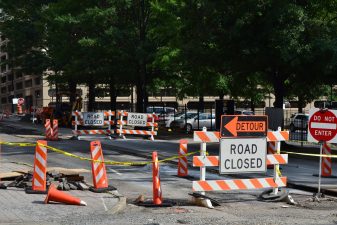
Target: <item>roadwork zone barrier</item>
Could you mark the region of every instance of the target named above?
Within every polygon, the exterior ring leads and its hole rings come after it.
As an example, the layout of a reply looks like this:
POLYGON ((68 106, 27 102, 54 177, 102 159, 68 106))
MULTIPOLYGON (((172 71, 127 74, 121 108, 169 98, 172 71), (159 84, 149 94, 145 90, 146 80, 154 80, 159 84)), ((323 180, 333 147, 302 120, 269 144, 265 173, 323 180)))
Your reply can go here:
MULTIPOLYGON (((111 118, 115 116, 115 112, 110 111, 106 111, 99 113, 82 112, 74 111, 76 112, 72 112, 72 114, 75 118, 75 120, 71 122, 74 127, 74 130, 72 130, 73 134, 80 140, 83 135, 109 135, 114 133, 115 132, 111 129, 111 125, 114 125, 114 120, 111 118), (84 129, 82 130, 78 129, 78 125, 87 126, 97 126, 101 129, 84 129), (88 117, 88 119, 84 118, 84 116, 88 117), (102 118, 96 118, 98 117, 104 117, 102 118), (108 126, 107 128, 105 127, 108 126)), ((112 138, 108 136, 106 136, 110 139, 112 138)))
POLYGON ((53 122, 53 124, 51 124, 51 120, 50 119, 46 119, 45 124, 45 135, 47 140, 58 140, 58 120, 54 119, 53 122))
MULTIPOLYGON (((200 181, 193 181, 192 186, 192 191, 201 192, 201 195, 205 195, 205 191, 218 191, 239 190, 258 189, 271 187, 275 196, 278 192, 278 187, 285 187, 287 182, 287 177, 279 177, 279 164, 286 164, 288 161, 288 154, 280 154, 280 141, 286 141, 290 135, 283 131, 272 131, 267 133, 267 142, 271 141, 276 142, 276 154, 267 154, 266 161, 266 165, 275 165, 274 170, 274 176, 265 178, 242 179, 226 180, 206 180, 206 167, 211 166, 219 166, 219 156, 206 156, 206 143, 216 143, 220 142, 220 132, 207 132, 207 128, 203 128, 203 131, 194 131, 194 141, 201 142, 201 147, 200 156, 193 156, 193 166, 200 167, 200 181)), ((206 198, 203 199, 201 204, 209 208, 214 208, 210 200, 206 198)), ((200 202, 200 199, 194 198, 194 202, 200 202)))
POLYGON ((155 123, 155 120, 156 116, 153 112, 153 114, 138 113, 134 113, 124 112, 122 111, 118 113, 120 117, 118 121, 119 128, 116 130, 117 134, 124 139, 126 139, 125 135, 127 134, 138 135, 146 135, 150 136, 150 140, 154 140, 154 136, 158 135, 156 130, 155 132, 155 127, 158 127, 158 123, 155 123), (147 128, 151 127, 151 131, 145 130, 134 130, 126 129, 123 127, 128 125, 135 126, 141 126, 147 128), (148 118, 152 120, 152 122, 147 122, 148 118), (124 120, 124 117, 127 117, 127 120, 124 120), (130 123, 131 121, 135 122, 137 123, 130 123), (130 116, 135 118, 130 118, 129 118, 130 116))

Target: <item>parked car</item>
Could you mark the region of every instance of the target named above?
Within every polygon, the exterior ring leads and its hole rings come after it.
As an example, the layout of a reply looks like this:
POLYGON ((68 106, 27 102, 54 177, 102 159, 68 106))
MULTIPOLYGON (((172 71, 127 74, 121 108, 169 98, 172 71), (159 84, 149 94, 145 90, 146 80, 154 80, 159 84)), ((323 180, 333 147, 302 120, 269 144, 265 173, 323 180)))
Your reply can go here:
POLYGON ((254 115, 256 114, 252 111, 248 110, 235 110, 234 114, 237 115, 254 115))
POLYGON ((197 115, 197 112, 182 112, 175 114, 171 114, 166 117, 165 120, 165 127, 167 127, 167 128, 171 127, 173 121, 175 121, 181 119, 185 119, 185 116, 189 117, 197 115))
POLYGON ((308 126, 309 115, 308 114, 298 113, 294 113, 296 114, 292 114, 292 116, 290 118, 290 123, 289 128, 291 132, 295 132, 297 130, 307 130, 308 126))
POLYGON ((204 127, 209 128, 207 129, 214 128, 215 128, 215 114, 205 113, 200 113, 198 118, 198 114, 195 115, 191 114, 191 115, 187 117, 186 121, 185 123, 185 118, 173 121, 170 126, 174 129, 182 129, 186 130, 187 133, 191 132, 196 129, 198 129, 198 122, 199 124, 199 129, 201 129, 204 127))
POLYGON ((148 106, 146 109, 146 113, 151 113, 155 112, 153 113, 160 115, 164 114, 167 115, 172 114, 176 112, 177 112, 175 108, 171 107, 167 107, 155 106, 148 106))
POLYGON ((177 112, 175 108, 171 107, 152 106, 151 106, 150 106, 146 108, 146 113, 155 113, 157 116, 155 120, 157 122, 161 125, 165 125, 166 118, 172 115, 172 116, 177 112))

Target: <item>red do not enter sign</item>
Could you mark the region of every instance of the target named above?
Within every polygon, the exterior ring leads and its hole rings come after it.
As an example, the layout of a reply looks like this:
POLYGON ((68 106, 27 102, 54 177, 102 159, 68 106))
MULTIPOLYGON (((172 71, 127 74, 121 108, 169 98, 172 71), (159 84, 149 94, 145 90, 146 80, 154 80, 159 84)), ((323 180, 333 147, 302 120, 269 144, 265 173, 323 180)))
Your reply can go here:
POLYGON ((310 116, 309 123, 309 130, 311 137, 317 141, 331 141, 336 136, 337 132, 337 119, 336 115, 332 112, 328 110, 320 110, 315 112, 310 116))

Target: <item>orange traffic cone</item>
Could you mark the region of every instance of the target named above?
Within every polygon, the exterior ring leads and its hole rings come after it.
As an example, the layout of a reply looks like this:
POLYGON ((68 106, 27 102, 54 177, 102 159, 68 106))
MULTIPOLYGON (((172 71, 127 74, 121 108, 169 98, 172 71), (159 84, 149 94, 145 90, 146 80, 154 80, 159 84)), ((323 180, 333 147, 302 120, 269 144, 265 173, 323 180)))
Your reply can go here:
POLYGON ((45 202, 45 204, 49 203, 50 201, 57 202, 66 203, 64 204, 79 205, 85 206, 87 205, 86 202, 83 201, 78 198, 72 196, 68 194, 61 191, 57 190, 54 184, 51 184, 49 188, 47 196, 44 202, 45 202))

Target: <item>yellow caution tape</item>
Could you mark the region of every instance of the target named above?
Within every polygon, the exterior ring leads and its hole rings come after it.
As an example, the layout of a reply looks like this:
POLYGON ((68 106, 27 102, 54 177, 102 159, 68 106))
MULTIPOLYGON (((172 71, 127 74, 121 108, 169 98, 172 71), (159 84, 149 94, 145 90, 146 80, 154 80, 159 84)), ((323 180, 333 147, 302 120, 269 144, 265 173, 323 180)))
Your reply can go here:
MULTIPOLYGON (((150 164, 154 163, 152 162, 154 161, 142 162, 130 162, 112 161, 108 161, 94 160, 90 158, 80 156, 67 152, 63 150, 59 149, 39 143, 39 145, 43 146, 53 151, 64 155, 82 160, 90 161, 108 164, 111 165, 116 165, 135 166, 142 166, 150 164)), ((175 159, 180 158, 198 153, 201 151, 194 151, 196 152, 191 152, 182 156, 175 156, 167 158, 162 160, 158 160, 158 162, 162 162, 169 161, 175 159)))
MULTIPOLYGON (((86 157, 79 156, 57 148, 51 146, 45 145, 41 144, 43 143, 38 143, 39 145, 58 153, 69 157, 76 158, 80 160, 92 161, 94 162, 103 163, 111 165, 115 165, 134 166, 141 166, 148 165, 153 163, 153 161, 143 162, 130 162, 112 161, 108 161, 94 160, 90 158, 86 157)), ((34 143, 30 143, 4 142, 0 142, 0 144, 9 145, 9 146, 13 146, 28 147, 26 146, 32 147, 37 145, 34 143)), ((187 156, 193 155, 199 153, 200 151, 201 150, 197 151, 191 152, 181 156, 174 156, 160 160, 157 161, 159 162, 164 162, 169 161, 187 156)), ((208 155, 208 152, 206 152, 206 155, 208 155)))
POLYGON ((279 168, 279 167, 280 166, 276 167, 276 171, 279 177, 282 177, 282 174, 279 168))
POLYGON ((12 146, 28 147, 33 147, 37 145, 34 143, 29 143, 13 142, 0 142, 0 146, 2 144, 12 146))

